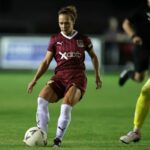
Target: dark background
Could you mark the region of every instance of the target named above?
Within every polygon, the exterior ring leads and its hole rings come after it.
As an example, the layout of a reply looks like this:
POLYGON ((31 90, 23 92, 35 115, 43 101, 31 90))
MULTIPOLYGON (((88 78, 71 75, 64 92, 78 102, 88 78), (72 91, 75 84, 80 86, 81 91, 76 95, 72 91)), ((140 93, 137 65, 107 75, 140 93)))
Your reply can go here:
POLYGON ((140 3, 144 0, 116 0, 0 0, 0 34, 12 34, 16 33, 18 34, 22 33, 31 34, 46 34, 58 32, 57 15, 58 10, 62 7, 72 4, 76 6, 78 11, 78 18, 76 24, 76 29, 83 33, 94 34, 100 34, 104 33, 107 28, 108 20, 111 16, 115 16, 119 21, 120 26, 121 28, 121 23, 125 16, 140 3))

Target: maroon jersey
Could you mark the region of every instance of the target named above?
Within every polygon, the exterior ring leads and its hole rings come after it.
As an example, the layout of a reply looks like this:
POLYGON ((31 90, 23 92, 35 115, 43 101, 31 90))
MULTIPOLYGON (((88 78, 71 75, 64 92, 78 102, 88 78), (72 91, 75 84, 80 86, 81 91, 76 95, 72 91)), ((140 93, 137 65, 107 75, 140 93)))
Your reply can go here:
POLYGON ((80 34, 76 31, 71 37, 69 37, 63 34, 62 32, 58 34, 51 36, 51 39, 48 47, 48 51, 49 51, 53 52, 54 56, 55 59, 57 63, 57 68, 56 66, 55 72, 62 70, 76 69, 81 70, 85 70, 85 66, 84 62, 85 56, 85 51, 89 51, 92 47, 92 44, 90 39, 86 36, 80 34))

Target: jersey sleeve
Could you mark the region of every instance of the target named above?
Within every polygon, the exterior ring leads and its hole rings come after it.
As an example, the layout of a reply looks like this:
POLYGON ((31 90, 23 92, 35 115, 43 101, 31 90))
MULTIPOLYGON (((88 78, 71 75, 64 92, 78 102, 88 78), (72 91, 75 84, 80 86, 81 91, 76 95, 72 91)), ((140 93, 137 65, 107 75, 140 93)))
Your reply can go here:
POLYGON ((55 52, 55 45, 56 41, 55 43, 55 37, 53 36, 51 36, 48 46, 47 50, 51 52, 55 52))
POLYGON ((84 42, 86 51, 89 51, 92 47, 93 49, 93 45, 90 38, 86 37, 85 38, 84 42))

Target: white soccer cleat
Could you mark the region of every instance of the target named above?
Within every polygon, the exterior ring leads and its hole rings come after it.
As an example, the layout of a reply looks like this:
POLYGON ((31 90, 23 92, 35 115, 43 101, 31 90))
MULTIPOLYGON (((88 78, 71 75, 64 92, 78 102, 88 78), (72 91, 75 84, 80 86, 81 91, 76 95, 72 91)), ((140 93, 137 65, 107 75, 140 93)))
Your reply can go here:
POLYGON ((128 144, 132 142, 138 142, 141 138, 140 133, 132 131, 131 130, 128 134, 120 137, 120 141, 126 144, 128 144))

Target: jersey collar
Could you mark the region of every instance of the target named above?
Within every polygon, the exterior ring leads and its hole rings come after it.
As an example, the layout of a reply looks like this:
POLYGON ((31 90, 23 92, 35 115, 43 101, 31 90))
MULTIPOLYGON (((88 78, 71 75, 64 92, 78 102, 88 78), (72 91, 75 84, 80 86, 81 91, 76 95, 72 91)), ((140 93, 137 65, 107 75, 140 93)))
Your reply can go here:
POLYGON ((77 35, 78 31, 76 31, 70 36, 65 35, 63 32, 60 32, 65 38, 70 39, 71 39, 77 35))

